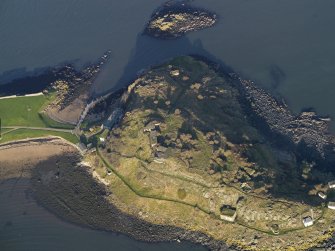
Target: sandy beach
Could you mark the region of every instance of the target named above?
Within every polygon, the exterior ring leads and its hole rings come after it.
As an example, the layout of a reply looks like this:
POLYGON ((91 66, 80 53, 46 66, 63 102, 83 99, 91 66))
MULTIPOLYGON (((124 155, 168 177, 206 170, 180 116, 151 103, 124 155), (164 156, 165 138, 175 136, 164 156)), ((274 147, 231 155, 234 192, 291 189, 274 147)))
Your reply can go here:
POLYGON ((0 180, 7 179, 22 177, 23 178, 31 178, 31 170, 39 163, 56 156, 60 156, 66 153, 73 154, 78 154, 78 150, 72 145, 59 138, 55 137, 49 137, 47 138, 41 138, 25 140, 13 142, 8 143, 0 145, 0 180))

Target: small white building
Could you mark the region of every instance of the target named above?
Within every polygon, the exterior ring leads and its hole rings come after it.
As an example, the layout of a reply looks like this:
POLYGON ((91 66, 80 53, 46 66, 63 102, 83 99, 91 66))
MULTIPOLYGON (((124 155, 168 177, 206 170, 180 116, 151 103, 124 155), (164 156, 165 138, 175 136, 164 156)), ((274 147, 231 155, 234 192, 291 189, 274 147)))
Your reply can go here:
POLYGON ((327 183, 329 184, 328 185, 330 189, 331 189, 335 188, 335 181, 331 181, 327 183))
POLYGON ((324 200, 328 197, 327 196, 326 194, 322 192, 318 192, 318 196, 322 199, 324 200))
POLYGON ((104 143, 105 142, 105 138, 101 137, 99 138, 100 142, 104 143))
POLYGON ((229 222, 234 222, 236 218, 237 214, 236 211, 234 214, 230 216, 221 214, 220 217, 221 219, 229 222))
POLYGON ((175 76, 175 77, 180 75, 180 71, 178 70, 172 70, 170 73, 171 76, 175 76))
POLYGON ((334 210, 335 210, 335 202, 328 202, 328 208, 334 210))
POLYGON ((312 218, 309 216, 303 218, 303 223, 305 227, 307 227, 312 226, 314 222, 312 218))

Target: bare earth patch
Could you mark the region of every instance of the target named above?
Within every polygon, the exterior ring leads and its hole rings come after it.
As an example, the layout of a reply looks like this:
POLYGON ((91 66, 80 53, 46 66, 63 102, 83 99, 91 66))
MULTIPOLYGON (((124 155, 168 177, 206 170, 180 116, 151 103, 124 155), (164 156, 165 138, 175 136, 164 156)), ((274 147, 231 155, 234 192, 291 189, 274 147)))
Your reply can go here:
POLYGON ((77 98, 73 100, 70 104, 63 109, 62 108, 61 110, 59 106, 49 106, 46 110, 47 115, 52 119, 59 122, 64 123, 76 124, 78 121, 82 112, 85 108, 88 96, 85 92, 77 98))
POLYGON ((37 164, 46 160, 54 156, 58 156, 62 155, 66 153, 73 154, 78 154, 78 150, 73 146, 61 139, 54 137, 40 139, 26 140, 0 145, 0 179, 7 179, 21 177, 25 177, 29 178, 31 176, 30 172, 37 164))

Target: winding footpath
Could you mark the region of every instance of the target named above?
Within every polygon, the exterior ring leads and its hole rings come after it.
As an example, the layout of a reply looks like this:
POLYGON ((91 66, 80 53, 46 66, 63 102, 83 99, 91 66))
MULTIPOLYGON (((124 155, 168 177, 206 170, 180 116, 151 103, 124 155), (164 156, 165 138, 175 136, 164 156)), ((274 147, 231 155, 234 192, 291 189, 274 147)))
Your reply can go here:
MULTIPOLYGON (((153 199, 170 202, 178 203, 193 207, 198 209, 204 213, 213 216, 210 211, 196 204, 189 203, 187 202, 174 199, 163 196, 158 196, 145 194, 138 190, 122 175, 117 171, 103 155, 99 150, 99 148, 96 148, 98 157, 104 163, 105 167, 115 174, 128 188, 138 196, 144 198, 153 199)), ((246 224, 237 220, 234 224, 240 225, 249 229, 255 230, 269 235, 281 235, 286 234, 289 232, 294 232, 305 229, 305 227, 286 229, 277 234, 275 234, 271 231, 252 226, 246 224)), ((315 223, 319 221, 323 217, 325 210, 323 206, 321 216, 314 220, 315 223)), ((191 180, 187 179, 187 182, 193 183, 200 186, 207 187, 207 185, 199 184, 199 182, 195 182, 191 180)), ((252 196, 264 199, 263 197, 251 194, 247 194, 252 196)), ((172 175, 162 172, 158 172, 163 175, 170 176, 172 175)), ((275 202, 284 203, 288 203, 285 201, 279 201, 281 200, 275 202)), ((213 215, 218 219, 221 218, 217 215, 213 215)), ((232 187, 236 189, 238 188, 232 187)), ((179 178, 181 177, 175 177, 179 178)))

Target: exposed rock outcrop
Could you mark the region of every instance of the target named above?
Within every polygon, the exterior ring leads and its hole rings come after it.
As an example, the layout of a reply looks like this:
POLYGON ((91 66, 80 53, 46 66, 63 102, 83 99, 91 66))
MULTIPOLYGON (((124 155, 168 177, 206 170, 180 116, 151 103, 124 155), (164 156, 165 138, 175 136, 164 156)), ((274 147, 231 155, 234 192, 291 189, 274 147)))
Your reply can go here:
POLYGON ((217 22, 217 15, 208 11, 196 8, 184 3, 176 3, 171 5, 165 5, 164 7, 153 14, 145 30, 145 33, 151 36, 164 39, 171 39, 183 36, 186 33, 203 29, 213 26, 217 22))

